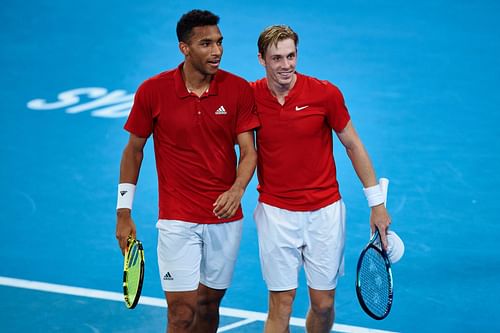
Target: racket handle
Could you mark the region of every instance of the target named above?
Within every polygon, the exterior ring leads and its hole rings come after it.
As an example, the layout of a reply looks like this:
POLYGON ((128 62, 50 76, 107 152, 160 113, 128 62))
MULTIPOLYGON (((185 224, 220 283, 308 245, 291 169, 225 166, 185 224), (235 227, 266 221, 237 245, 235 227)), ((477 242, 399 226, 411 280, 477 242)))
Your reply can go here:
POLYGON ((380 178, 379 181, 379 185, 382 191, 383 196, 384 200, 384 206, 387 206, 387 199, 389 180, 386 178, 380 178))

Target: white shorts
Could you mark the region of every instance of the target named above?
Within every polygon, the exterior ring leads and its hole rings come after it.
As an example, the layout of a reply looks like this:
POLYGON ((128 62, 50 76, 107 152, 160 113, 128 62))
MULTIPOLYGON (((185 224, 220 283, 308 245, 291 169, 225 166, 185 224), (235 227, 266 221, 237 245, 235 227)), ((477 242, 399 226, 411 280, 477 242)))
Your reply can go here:
POLYGON ((196 290, 200 283, 214 289, 227 289, 231 281, 240 244, 242 229, 242 220, 218 224, 203 224, 172 220, 159 220, 156 226, 158 230, 158 245, 157 249, 159 270, 163 291, 189 291, 196 290))
POLYGON ((279 208, 259 202, 255 210, 254 215, 258 232, 260 259, 263 276, 269 290, 274 291, 282 291, 296 289, 298 285, 298 275, 302 265, 304 265, 308 287, 319 290, 331 290, 336 288, 338 277, 344 274, 345 215, 345 206, 342 199, 330 205, 315 211, 291 211, 279 208))

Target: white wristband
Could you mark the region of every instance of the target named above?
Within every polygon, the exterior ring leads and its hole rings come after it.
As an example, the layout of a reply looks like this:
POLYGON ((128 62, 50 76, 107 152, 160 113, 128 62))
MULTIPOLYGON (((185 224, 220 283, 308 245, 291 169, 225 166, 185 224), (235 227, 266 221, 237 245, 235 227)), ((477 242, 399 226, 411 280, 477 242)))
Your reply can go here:
POLYGON ((129 183, 120 183, 118 186, 117 201, 117 205, 116 209, 125 208, 132 209, 132 207, 136 186, 136 185, 129 183))
POLYGON ((363 188, 364 193, 366 198, 368 202, 368 207, 373 207, 384 203, 384 198, 383 193, 381 188, 378 183, 377 185, 372 186, 367 188, 363 188))

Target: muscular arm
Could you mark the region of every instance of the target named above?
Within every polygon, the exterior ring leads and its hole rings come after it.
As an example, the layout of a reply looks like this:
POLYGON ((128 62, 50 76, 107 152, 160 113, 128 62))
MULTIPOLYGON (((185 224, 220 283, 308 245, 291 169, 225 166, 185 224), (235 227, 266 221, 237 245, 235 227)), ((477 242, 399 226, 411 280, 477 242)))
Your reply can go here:
MULTIPOLYGON (((131 134, 128 142, 123 152, 120 167, 120 174, 119 183, 126 183, 137 184, 139 173, 143 158, 143 150, 146 143, 147 139, 139 137, 133 134, 131 134)), ((117 210, 116 237, 123 254, 127 246, 127 239, 129 236, 136 237, 136 228, 131 216, 131 210, 126 208, 121 208, 117 210)))
MULTIPOLYGON (((358 177, 365 188, 378 184, 374 169, 368 154, 356 131, 351 121, 346 126, 341 132, 337 133, 339 139, 345 148, 348 156, 358 177)), ((391 222, 388 213, 383 204, 371 208, 370 225, 372 232, 375 230, 375 226, 378 228, 381 234, 382 243, 386 246, 387 245, 386 232, 391 222)))
POLYGON ((254 144, 254 136, 253 131, 250 131, 241 133, 237 136, 237 140, 240 151, 240 155, 237 172, 237 176, 231 188, 219 196, 214 204, 214 214, 220 218, 229 218, 233 216, 238 208, 245 190, 254 173, 257 161, 257 155, 254 144))

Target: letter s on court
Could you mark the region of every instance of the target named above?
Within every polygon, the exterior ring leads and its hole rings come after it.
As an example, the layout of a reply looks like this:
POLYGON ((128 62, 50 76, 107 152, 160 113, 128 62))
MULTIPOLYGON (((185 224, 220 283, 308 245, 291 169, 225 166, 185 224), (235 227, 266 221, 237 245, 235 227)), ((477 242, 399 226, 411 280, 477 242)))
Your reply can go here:
POLYGON ((107 94, 107 89, 98 87, 89 87, 85 88, 79 88, 66 91, 62 92, 58 95, 58 101, 50 103, 43 99, 36 99, 32 100, 27 103, 27 107, 31 109, 40 110, 50 110, 62 108, 79 103, 80 99, 79 95, 87 95, 88 98, 96 98, 101 97, 107 94))

